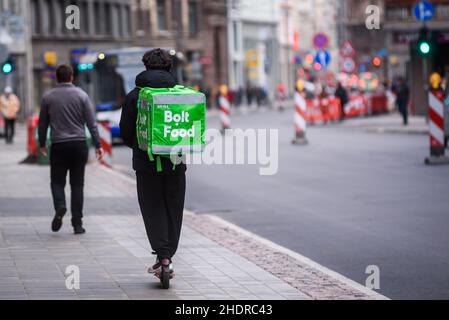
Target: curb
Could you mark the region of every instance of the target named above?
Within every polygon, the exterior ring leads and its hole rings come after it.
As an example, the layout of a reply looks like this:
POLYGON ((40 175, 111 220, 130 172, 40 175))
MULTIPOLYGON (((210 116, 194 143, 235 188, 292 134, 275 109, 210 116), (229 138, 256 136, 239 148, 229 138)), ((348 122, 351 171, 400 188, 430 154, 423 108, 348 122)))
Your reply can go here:
MULTIPOLYGON (((204 216, 209 218, 218 224, 224 227, 235 231, 266 246, 276 251, 287 255, 299 262, 301 264, 318 271, 333 279, 334 279, 353 289, 362 293, 372 300, 390 300, 389 298, 368 288, 336 272, 331 270, 300 254, 277 244, 265 238, 259 236, 253 233, 214 215, 205 214, 204 216)), ((197 214, 187 211, 186 214, 192 216, 198 216, 197 214)))
MULTIPOLYGON (((293 259, 306 268, 314 270, 331 279, 331 282, 336 282, 348 287, 353 290, 362 294, 367 300, 389 300, 389 298, 366 287, 336 272, 331 270, 304 256, 287 248, 281 246, 265 238, 259 236, 253 233, 214 215, 206 214, 199 215, 191 211, 185 210, 186 217, 193 219, 201 217, 207 218, 214 223, 217 229, 231 230, 260 244, 274 251, 285 255, 293 259)), ((136 184, 135 180, 120 172, 100 165, 96 165, 101 169, 129 183, 136 184)), ((343 299, 350 299, 350 297, 344 296, 343 299)), ((202 233, 197 228, 196 231, 202 233)), ((251 260, 252 263, 258 264, 251 260)), ((318 299, 317 298, 312 296, 312 298, 318 299)), ((354 297, 356 300, 358 297, 354 297)), ((259 267, 264 267, 259 265, 259 267)))

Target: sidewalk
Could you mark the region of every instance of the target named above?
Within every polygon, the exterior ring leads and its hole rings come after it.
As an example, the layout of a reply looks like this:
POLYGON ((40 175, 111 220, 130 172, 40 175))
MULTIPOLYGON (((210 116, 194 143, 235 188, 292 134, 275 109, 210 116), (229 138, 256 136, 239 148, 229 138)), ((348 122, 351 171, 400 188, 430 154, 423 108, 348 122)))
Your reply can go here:
POLYGON ((7 146, 0 140, 0 299, 225 299, 295 299, 382 299, 383 297, 303 257, 255 236, 212 216, 202 216, 187 212, 179 251, 174 261, 177 275, 170 290, 161 290, 157 279, 146 273, 147 268, 154 263, 137 204, 134 180, 94 164, 88 166, 86 176, 85 226, 88 234, 81 236, 73 236, 69 218, 65 219, 64 229, 55 234, 50 231, 50 223, 53 215, 49 184, 49 168, 35 165, 17 165, 25 156, 25 128, 19 128, 15 146, 7 146), (68 266, 77 266, 80 270, 80 290, 70 290, 66 289, 66 271, 68 266), (286 261, 283 265, 279 265, 278 261, 286 261))
POLYGON ((388 114, 361 118, 348 119, 343 122, 342 127, 354 129, 360 129, 372 133, 410 134, 427 135, 429 131, 429 126, 424 116, 411 116, 409 119, 409 125, 404 127, 402 117, 397 113, 388 114))

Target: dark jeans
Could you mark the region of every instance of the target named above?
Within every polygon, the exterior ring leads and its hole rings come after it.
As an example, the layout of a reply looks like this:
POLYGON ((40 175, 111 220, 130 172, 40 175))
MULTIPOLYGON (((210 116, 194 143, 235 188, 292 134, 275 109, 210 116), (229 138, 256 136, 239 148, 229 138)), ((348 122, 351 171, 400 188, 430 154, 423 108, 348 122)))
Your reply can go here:
POLYGON ((4 119, 5 125, 5 139, 7 143, 12 143, 15 133, 15 119, 4 119))
POLYGON ((66 184, 67 171, 70 176, 71 196, 72 226, 82 225, 84 197, 84 182, 85 168, 88 158, 88 149, 85 141, 74 141, 72 142, 56 143, 51 146, 50 165, 51 163, 51 188, 53 197, 54 205, 56 212, 67 209, 64 189, 66 184))
POLYGON ((169 174, 152 174, 142 171, 137 171, 137 189, 139 202, 148 238, 153 249, 160 258, 172 258, 175 254, 178 247, 182 225, 186 186, 186 177, 185 173, 169 174))

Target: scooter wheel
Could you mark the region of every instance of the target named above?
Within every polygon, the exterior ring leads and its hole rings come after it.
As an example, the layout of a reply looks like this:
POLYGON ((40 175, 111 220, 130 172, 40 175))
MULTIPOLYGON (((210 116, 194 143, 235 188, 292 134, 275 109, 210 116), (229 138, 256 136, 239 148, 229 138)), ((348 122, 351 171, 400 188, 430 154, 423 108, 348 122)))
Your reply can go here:
POLYGON ((162 268, 161 278, 161 282, 163 289, 169 289, 170 287, 170 271, 168 266, 162 268))

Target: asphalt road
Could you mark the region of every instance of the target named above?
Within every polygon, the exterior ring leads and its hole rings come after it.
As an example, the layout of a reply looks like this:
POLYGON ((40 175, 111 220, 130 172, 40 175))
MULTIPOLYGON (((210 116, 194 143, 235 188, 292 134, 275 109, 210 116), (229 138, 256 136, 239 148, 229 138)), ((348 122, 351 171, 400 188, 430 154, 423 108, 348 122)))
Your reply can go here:
MULTIPOLYGON (((213 213, 244 228, 304 255, 325 266, 363 284, 368 276, 365 272, 368 265, 377 265, 380 270, 380 293, 394 299, 449 299, 449 166, 427 167, 422 163, 428 151, 428 139, 425 135, 383 134, 369 133, 343 125, 321 126, 312 127, 309 131, 310 146, 292 146, 292 115, 289 111, 282 114, 274 112, 243 115, 234 117, 233 126, 237 128, 279 128, 279 172, 273 176, 260 176, 258 165, 242 166, 235 165, 189 166, 188 178, 187 208, 198 213, 213 213)), ((123 147, 119 147, 115 150, 115 162, 130 175, 130 151, 123 147)), ((214 118, 209 121, 209 127, 217 127, 218 121, 214 118)))

